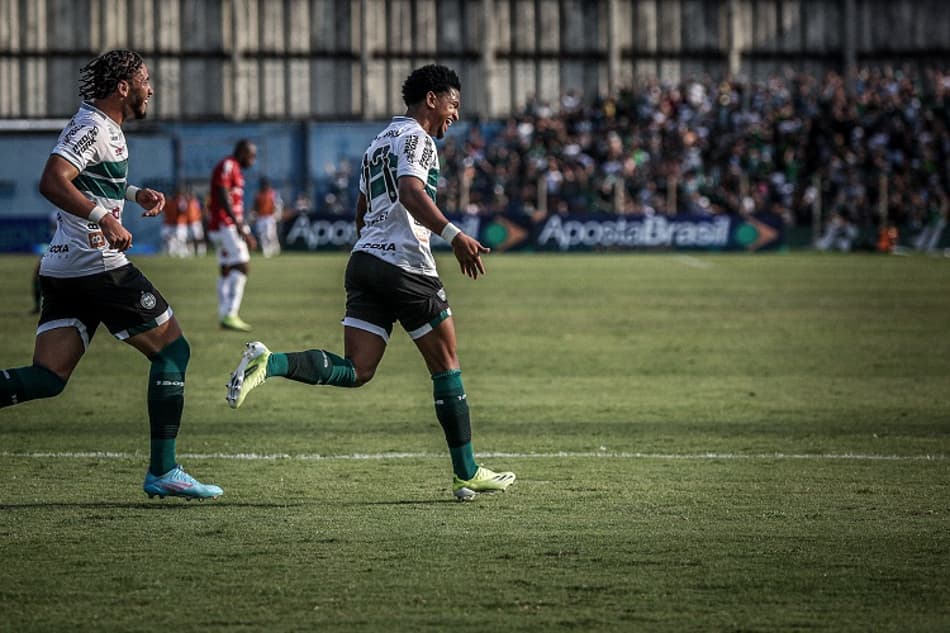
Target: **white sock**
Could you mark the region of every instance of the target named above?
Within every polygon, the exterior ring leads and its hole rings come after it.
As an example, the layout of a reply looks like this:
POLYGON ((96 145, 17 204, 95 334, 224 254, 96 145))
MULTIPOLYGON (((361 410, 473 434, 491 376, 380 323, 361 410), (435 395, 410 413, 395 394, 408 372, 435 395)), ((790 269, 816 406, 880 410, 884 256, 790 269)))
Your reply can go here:
POLYGON ((219 319, 222 319, 228 315, 230 296, 228 278, 219 276, 217 281, 218 313, 219 319))
POLYGON ((238 270, 234 269, 229 274, 227 278, 230 286, 230 300, 228 314, 232 316, 237 316, 239 312, 243 298, 244 291, 247 280, 247 276, 238 270))

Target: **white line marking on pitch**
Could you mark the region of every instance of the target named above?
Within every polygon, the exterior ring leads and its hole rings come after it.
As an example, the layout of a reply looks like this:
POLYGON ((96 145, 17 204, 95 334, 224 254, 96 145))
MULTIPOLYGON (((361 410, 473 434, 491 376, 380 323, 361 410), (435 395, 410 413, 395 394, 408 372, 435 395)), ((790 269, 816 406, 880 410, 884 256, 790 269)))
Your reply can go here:
MULTIPOLYGON (((515 459, 564 458, 635 459, 660 460, 774 460, 909 461, 945 461, 948 457, 944 454, 922 455, 900 455, 845 453, 830 454, 758 453, 722 453, 712 452, 675 454, 671 453, 621 452, 600 451, 582 452, 561 451, 540 453, 512 452, 481 452, 476 455, 481 458, 510 458, 515 459)), ((347 461, 422 459, 444 459, 445 455, 432 453, 389 452, 385 453, 360 453, 335 455, 268 453, 182 453, 178 456, 185 459, 243 461, 347 461)), ((19 452, 1 451, 0 458, 134 460, 146 458, 146 454, 105 451, 73 452, 56 452, 48 451, 19 452)))
POLYGON ((687 255, 682 255, 675 258, 676 261, 690 267, 702 269, 709 269, 713 267, 712 263, 696 257, 687 255))

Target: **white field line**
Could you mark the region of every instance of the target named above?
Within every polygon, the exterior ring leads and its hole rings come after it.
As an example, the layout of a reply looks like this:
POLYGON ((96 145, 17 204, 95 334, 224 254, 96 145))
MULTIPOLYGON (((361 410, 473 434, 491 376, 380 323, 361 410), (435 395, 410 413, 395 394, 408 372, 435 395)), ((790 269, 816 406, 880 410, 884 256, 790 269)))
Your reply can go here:
MULTIPOLYGON (((775 460, 836 461, 946 461, 948 457, 944 454, 922 455, 902 455, 847 453, 826 454, 810 453, 724 453, 714 452, 692 453, 663 453, 598 451, 582 452, 560 451, 556 452, 483 452, 476 455, 481 458, 535 459, 540 458, 585 458, 631 460, 635 459, 652 460, 701 460, 770 461, 775 460)), ((428 453, 388 452, 384 453, 363 453, 332 455, 312 454, 264 453, 179 453, 181 459, 207 460, 248 461, 355 461, 421 459, 445 459, 445 454, 428 453)), ((68 452, 39 451, 25 452, 0 451, 0 458, 59 459, 139 460, 147 456, 143 453, 115 452, 108 451, 68 452)))
POLYGON ((675 261, 690 267, 702 269, 709 269, 713 267, 712 263, 706 260, 694 256, 686 255, 682 255, 675 258, 675 261))

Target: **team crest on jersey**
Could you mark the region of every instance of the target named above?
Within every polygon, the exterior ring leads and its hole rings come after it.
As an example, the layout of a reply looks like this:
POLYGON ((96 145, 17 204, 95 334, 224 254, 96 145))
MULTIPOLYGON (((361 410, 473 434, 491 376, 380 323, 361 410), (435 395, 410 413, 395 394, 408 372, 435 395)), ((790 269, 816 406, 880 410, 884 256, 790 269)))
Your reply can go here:
POLYGON ((149 310, 153 309, 157 302, 156 297, 152 293, 148 292, 143 292, 140 299, 140 304, 144 309, 149 310))

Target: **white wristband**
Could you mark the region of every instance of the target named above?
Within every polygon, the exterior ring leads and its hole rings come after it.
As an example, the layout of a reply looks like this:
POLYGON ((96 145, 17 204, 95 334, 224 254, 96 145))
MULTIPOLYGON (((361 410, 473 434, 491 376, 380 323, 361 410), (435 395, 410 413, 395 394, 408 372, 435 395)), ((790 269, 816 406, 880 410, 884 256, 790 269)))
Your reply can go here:
POLYGON ((125 192, 125 196, 126 200, 134 202, 136 201, 136 196, 140 189, 141 188, 130 185, 127 185, 125 192))
POLYGON ((100 205, 96 205, 89 214, 87 218, 89 222, 98 224, 103 217, 110 213, 109 211, 100 205))
POLYGON ((450 244, 458 234, 462 232, 458 227, 453 224, 454 223, 449 222, 443 229, 440 234, 443 240, 450 244))

